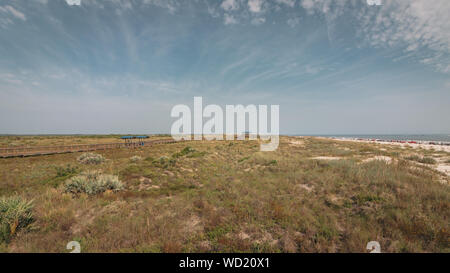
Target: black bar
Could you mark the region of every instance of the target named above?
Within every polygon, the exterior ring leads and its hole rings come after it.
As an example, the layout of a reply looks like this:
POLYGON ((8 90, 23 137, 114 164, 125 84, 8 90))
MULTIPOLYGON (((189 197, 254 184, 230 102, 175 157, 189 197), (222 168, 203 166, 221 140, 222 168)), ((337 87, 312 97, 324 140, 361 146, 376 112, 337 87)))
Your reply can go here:
POLYGON ((432 268, 441 266, 442 270, 446 266, 445 262, 449 259, 449 254, 314 254, 247 254, 243 253, 231 254, 112 254, 89 254, 85 253, 77 254, 0 254, 0 261, 3 268, 10 264, 14 269, 18 264, 21 268, 29 266, 34 270, 42 266, 46 269, 59 269, 64 272, 69 268, 84 271, 100 270, 104 272, 111 269, 116 270, 125 270, 125 272, 321 272, 325 270, 335 272, 339 270, 365 272, 386 272, 395 270, 402 272, 424 266, 429 270, 425 272, 433 272, 432 268), (139 271, 130 269, 140 268, 139 271), (233 260, 233 267, 229 262, 233 260))

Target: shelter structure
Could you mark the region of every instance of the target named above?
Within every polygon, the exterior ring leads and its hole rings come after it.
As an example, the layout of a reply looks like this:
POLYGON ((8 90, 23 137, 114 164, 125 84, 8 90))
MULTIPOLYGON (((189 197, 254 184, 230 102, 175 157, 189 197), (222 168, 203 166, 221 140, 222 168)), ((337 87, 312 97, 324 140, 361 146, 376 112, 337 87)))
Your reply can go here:
POLYGON ((127 147, 134 148, 145 145, 145 141, 143 140, 150 138, 147 136, 122 136, 121 139, 124 140, 126 148, 127 147))

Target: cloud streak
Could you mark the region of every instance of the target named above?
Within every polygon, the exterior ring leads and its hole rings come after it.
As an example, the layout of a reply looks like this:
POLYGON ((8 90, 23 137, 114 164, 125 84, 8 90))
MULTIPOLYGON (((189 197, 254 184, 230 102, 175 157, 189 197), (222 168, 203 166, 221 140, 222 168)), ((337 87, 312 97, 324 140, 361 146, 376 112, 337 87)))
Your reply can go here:
POLYGON ((3 7, 0 6, 0 12, 10 14, 14 16, 14 17, 19 19, 23 21, 26 21, 26 17, 25 14, 19 11, 13 7, 9 5, 7 5, 3 7))
POLYGON ((68 5, 72 6, 77 5, 75 6, 80 6, 81 4, 81 0, 65 0, 68 5))

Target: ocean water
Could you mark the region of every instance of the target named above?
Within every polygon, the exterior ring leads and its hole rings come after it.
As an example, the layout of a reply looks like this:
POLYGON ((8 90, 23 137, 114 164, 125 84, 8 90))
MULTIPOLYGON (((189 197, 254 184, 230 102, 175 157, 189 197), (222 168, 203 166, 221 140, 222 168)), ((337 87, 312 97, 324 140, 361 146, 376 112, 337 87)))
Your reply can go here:
POLYGON ((450 142, 450 134, 424 134, 422 135, 407 134, 403 135, 316 135, 319 136, 327 137, 346 138, 355 138, 370 139, 391 140, 395 140, 408 141, 406 140, 415 141, 427 141, 446 142, 450 142))

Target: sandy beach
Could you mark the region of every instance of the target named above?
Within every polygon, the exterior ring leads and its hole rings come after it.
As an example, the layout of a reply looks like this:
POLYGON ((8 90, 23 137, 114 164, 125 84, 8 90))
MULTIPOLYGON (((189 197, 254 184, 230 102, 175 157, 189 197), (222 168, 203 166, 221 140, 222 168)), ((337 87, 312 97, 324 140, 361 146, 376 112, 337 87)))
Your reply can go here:
POLYGON ((400 146, 406 148, 408 147, 416 149, 424 149, 431 150, 449 152, 450 154, 450 145, 429 144, 425 143, 407 143, 397 142, 381 141, 377 141, 365 139, 347 138, 332 138, 332 139, 340 141, 350 141, 355 142, 370 143, 374 144, 393 145, 400 146))
MULTIPOLYGON (((404 143, 400 142, 380 141, 365 139, 348 138, 322 137, 316 137, 323 139, 331 139, 339 141, 348 142, 356 142, 373 144, 378 145, 384 145, 399 146, 404 149, 408 148, 417 149, 418 153, 421 149, 425 150, 450 153, 450 146, 448 145, 433 144, 423 143, 404 143)), ((439 157, 432 157, 436 160, 436 164, 432 167, 436 170, 450 177, 450 164, 446 162, 447 159, 439 157)))

